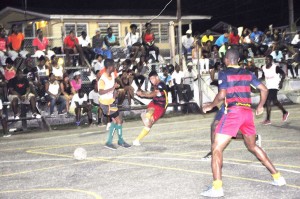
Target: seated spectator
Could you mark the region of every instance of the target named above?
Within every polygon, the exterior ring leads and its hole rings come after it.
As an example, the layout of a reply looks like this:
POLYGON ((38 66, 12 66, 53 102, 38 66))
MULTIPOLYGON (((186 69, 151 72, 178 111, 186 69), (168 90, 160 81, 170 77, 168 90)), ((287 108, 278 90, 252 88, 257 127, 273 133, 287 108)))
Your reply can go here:
POLYGON ((248 58, 247 63, 245 69, 249 70, 252 74, 253 73, 258 79, 258 74, 259 68, 255 66, 255 64, 253 58, 248 58))
POLYGON ((6 32, 4 28, 2 26, 0 29, 0 66, 3 65, 4 67, 6 59, 8 55, 7 52, 8 54, 7 50, 8 46, 8 41, 6 37, 6 32))
POLYGON ((34 51, 38 51, 39 50, 44 52, 47 53, 48 49, 49 40, 45 37, 43 35, 43 31, 40 29, 39 28, 36 32, 37 36, 32 42, 32 45, 34 49, 34 51))
POLYGON ((38 63, 36 69, 37 67, 37 78, 38 82, 40 82, 43 86, 48 81, 50 72, 49 68, 46 65, 46 58, 45 56, 41 56, 41 57, 37 59, 38 63))
POLYGON ((2 136, 4 137, 8 137, 12 136, 8 133, 8 128, 6 116, 3 114, 3 106, 1 98, 0 101, 0 118, 2 126, 2 132, 3 130, 2 136))
POLYGON ((228 43, 228 39, 229 35, 228 32, 226 32, 220 36, 219 37, 215 42, 215 46, 216 44, 219 48, 220 47, 226 43, 228 43))
POLYGON ((194 39, 191 35, 192 33, 192 29, 191 31, 190 29, 186 31, 186 35, 182 36, 182 44, 184 56, 186 61, 187 61, 187 54, 192 52, 193 47, 194 49, 193 43, 194 45, 194 39))
POLYGON ((59 83, 56 79, 55 75, 52 73, 50 73, 49 77, 49 81, 47 82, 45 86, 46 94, 46 100, 50 102, 50 116, 54 116, 54 108, 57 103, 58 116, 63 114, 63 111, 66 107, 66 101, 61 95, 61 91, 59 83))
POLYGON ((72 87, 70 82, 69 77, 67 73, 64 73, 63 77, 63 81, 60 84, 61 93, 63 96, 66 102, 66 109, 68 113, 69 111, 70 103, 73 97, 74 93, 76 93, 72 87))
POLYGON ((211 35, 211 31, 209 30, 208 29, 205 33, 205 34, 201 39, 201 41, 202 47, 208 40, 212 42, 214 41, 214 37, 211 35))
POLYGON ((146 54, 146 58, 148 61, 149 57, 149 52, 151 51, 155 51, 155 57, 157 63, 158 61, 159 53, 159 49, 155 44, 155 36, 151 29, 152 27, 151 23, 148 22, 145 24, 146 30, 142 35, 142 40, 145 50, 146 54))
POLYGON ((82 84, 82 83, 80 71, 76 71, 73 75, 73 78, 70 82, 70 83, 72 87, 75 92, 75 93, 72 94, 74 94, 77 93, 79 89, 80 91, 82 84))
POLYGON ((162 69, 162 73, 159 73, 159 76, 160 80, 164 82, 167 88, 167 91, 170 92, 171 92, 172 100, 172 101, 176 99, 175 97, 175 93, 173 88, 174 88, 173 86, 172 77, 169 73, 169 71, 167 67, 163 67, 162 69))
POLYGON ((276 63, 280 63, 283 59, 284 58, 281 50, 279 50, 279 48, 276 44, 274 51, 273 50, 271 54, 269 54, 273 57, 273 61, 276 63))
MULTIPOLYGON (((84 58, 84 54, 80 45, 79 44, 78 38, 75 35, 75 34, 74 30, 71 30, 64 40, 64 51, 66 55, 66 66, 70 66, 71 65, 70 54, 74 54, 79 53, 79 64, 82 65, 83 65, 85 59, 84 58)), ((75 64, 74 62, 73 65, 75 64)))
POLYGON ((15 24, 13 24, 11 28, 11 33, 8 37, 8 46, 10 50, 15 51, 18 53, 19 52, 24 49, 24 39, 25 37, 23 33, 19 31, 19 27, 15 24))
POLYGON ((209 61, 210 63, 209 59, 211 55, 211 42, 209 39, 203 46, 201 49, 200 47, 201 51, 201 55, 199 60, 200 64, 200 73, 209 73, 209 61))
POLYGON ((16 76, 16 68, 14 67, 14 63, 11 58, 7 58, 6 61, 6 66, 4 68, 4 73, 5 81, 8 82, 8 81, 16 76))
POLYGON ((112 57, 111 47, 116 46, 120 45, 119 44, 119 42, 116 36, 114 35, 111 27, 110 27, 108 28, 107 29, 107 34, 104 38, 104 43, 106 47, 104 51, 103 49, 103 55, 107 57, 105 58, 111 59, 112 57))
POLYGON ((79 44, 82 48, 84 54, 87 59, 88 59, 88 60, 90 64, 95 57, 95 54, 91 46, 91 42, 90 38, 85 31, 82 31, 81 36, 77 39, 79 40, 79 44))
POLYGON ((94 51, 97 55, 101 54, 103 57, 103 38, 101 36, 100 30, 98 29, 97 28, 96 33, 93 37, 92 40, 92 47, 94 51))
POLYGON ((194 94, 194 81, 197 81, 198 79, 197 75, 196 74, 193 70, 193 63, 189 62, 187 66, 187 70, 185 72, 184 70, 183 84, 189 85, 191 89, 191 97, 190 97, 193 102, 194 94))
POLYGON ((130 27, 131 32, 128 32, 124 39, 124 43, 126 47, 127 48, 129 53, 133 53, 132 60, 135 60, 139 52, 142 52, 140 53, 144 54, 144 49, 142 45, 141 38, 139 32, 135 31, 137 30, 137 25, 133 24, 131 24, 130 27))
POLYGON ((98 89, 98 84, 96 80, 93 80, 92 83, 92 85, 94 89, 91 91, 90 92, 88 98, 89 96, 89 101, 92 106, 92 113, 97 114, 98 118, 98 126, 102 126, 101 123, 102 125, 101 119, 102 121, 102 109, 100 108, 100 104, 99 99, 100 97, 98 89))
POLYGON ((145 61, 145 56, 142 55, 140 58, 140 61, 133 67, 134 77, 135 84, 136 84, 138 88, 138 92, 139 91, 143 90, 141 88, 145 80, 146 80, 147 83, 145 83, 145 90, 147 90, 148 85, 147 76, 147 72, 149 69, 145 61))
POLYGON ((263 54, 267 51, 268 47, 269 46, 263 45, 262 46, 262 42, 264 38, 264 33, 260 31, 259 32, 256 26, 255 28, 254 26, 253 31, 250 35, 251 43, 252 43, 254 48, 253 50, 254 56, 256 56, 265 55, 263 54))
POLYGON ((96 74, 96 71, 101 71, 104 67, 104 62, 103 55, 99 54, 98 55, 97 53, 96 58, 92 63, 93 70, 96 74))
POLYGON ((59 59, 61 58, 59 58, 54 55, 51 58, 51 64, 52 72, 56 79, 57 80, 62 81, 63 79, 64 69, 62 65, 63 64, 59 64, 59 59))
POLYGON ((224 59, 225 54, 228 49, 228 46, 229 48, 227 41, 225 44, 224 42, 224 46, 223 44, 219 49, 219 56, 221 59, 222 62, 224 59))
POLYGON ((18 104, 19 100, 22 104, 30 104, 31 109, 32 113, 32 117, 39 118, 41 118, 41 116, 38 112, 38 111, 36 107, 36 98, 34 94, 30 93, 30 87, 29 82, 26 77, 23 76, 23 72, 19 69, 18 69, 15 77, 8 82, 9 95, 8 97, 11 104, 14 115, 14 119, 19 119, 18 108, 18 104))
POLYGON ((80 127, 80 123, 81 115, 82 114, 86 113, 88 116, 88 120, 90 127, 92 124, 92 114, 91 110, 92 108, 91 104, 88 103, 88 98, 86 94, 84 93, 82 89, 79 89, 77 93, 73 96, 72 101, 70 107, 69 113, 73 115, 76 115, 76 125, 80 127))
POLYGON ((123 62, 123 66, 122 73, 120 77, 120 88, 124 89, 125 93, 125 95, 127 94, 128 103, 129 107, 131 105, 131 101, 134 97, 134 88, 132 86, 133 78, 134 80, 133 71, 130 69, 131 61, 128 59, 123 62))
POLYGON ((236 28, 234 29, 233 30, 230 34, 229 37, 229 44, 232 45, 239 45, 240 40, 240 36, 238 35, 238 31, 236 28))
POLYGON ((298 31, 297 34, 296 34, 291 42, 292 45, 297 48, 300 48, 300 38, 299 34, 300 36, 300 31, 298 31))
POLYGON ((292 78, 295 79, 298 77, 298 64, 292 64, 294 63, 293 54, 289 51, 286 49, 282 52, 283 54, 283 59, 284 57, 283 61, 287 68, 286 67, 287 71, 286 69, 286 75, 287 79, 289 79, 288 72, 289 69, 292 75, 292 78), (294 72, 295 69, 295 74, 294 72), (295 75, 296 72, 296 77, 295 75))

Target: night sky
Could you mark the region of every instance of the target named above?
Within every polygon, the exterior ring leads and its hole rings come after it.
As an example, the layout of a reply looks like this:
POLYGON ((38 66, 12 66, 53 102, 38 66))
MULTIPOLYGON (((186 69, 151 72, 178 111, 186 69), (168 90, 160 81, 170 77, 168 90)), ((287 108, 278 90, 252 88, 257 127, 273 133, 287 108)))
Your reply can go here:
MULTIPOLYGON (((212 20, 205 20, 194 22, 193 30, 203 31, 211 27, 221 20, 235 26, 242 26, 251 28, 256 26, 263 30, 270 24, 278 26, 288 25, 288 0, 181 0, 182 4, 182 14, 188 14, 209 15, 213 16, 212 20)), ((87 11, 91 9, 95 10, 126 9, 153 9, 153 15, 157 15, 159 12, 170 0, 104 0, 58 0, 50 0, 46 1, 42 0, 27 0, 27 10, 44 10, 49 8, 54 9, 58 8, 59 9, 67 8, 78 11, 83 10, 87 11)), ((10 6, 20 8, 24 8, 24 4, 25 0, 1 0, 0 5, 0 9, 10 6)), ((295 20, 300 17, 300 0, 294 0, 295 20)), ((169 12, 176 11, 176 0, 172 0, 174 1, 167 7, 166 11, 169 12)), ((300 25, 300 21, 299 19, 298 26, 300 25)), ((131 15, 135 13, 127 13, 131 15)))

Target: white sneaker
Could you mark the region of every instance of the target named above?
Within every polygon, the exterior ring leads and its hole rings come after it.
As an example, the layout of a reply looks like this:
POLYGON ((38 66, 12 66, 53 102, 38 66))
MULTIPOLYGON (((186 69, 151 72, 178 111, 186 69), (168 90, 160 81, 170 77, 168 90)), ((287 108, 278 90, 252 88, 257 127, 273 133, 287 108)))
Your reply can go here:
POLYGON ((134 140, 132 145, 135 146, 141 146, 140 142, 138 141, 140 140, 134 140))
POLYGON ((2 136, 5 138, 11 137, 11 134, 6 134, 2 136))
POLYGON ((256 141, 255 142, 257 146, 261 147, 261 135, 258 135, 257 133, 256 137, 256 141))
POLYGON ((278 180, 273 180, 271 183, 272 185, 277 186, 281 186, 286 185, 286 181, 285 181, 284 177, 281 176, 278 180))
POLYGON ((14 119, 17 120, 21 118, 19 116, 15 116, 14 119))
POLYGON ((224 195, 224 193, 223 188, 221 188, 217 190, 216 191, 213 187, 209 187, 209 189, 201 193, 201 196, 210 197, 215 197, 213 198, 219 197, 223 197, 224 195))
POLYGON ((107 123, 106 130, 108 131, 111 125, 111 123, 107 123))
POLYGON ((185 103, 182 99, 181 101, 180 99, 179 104, 185 104, 185 103))

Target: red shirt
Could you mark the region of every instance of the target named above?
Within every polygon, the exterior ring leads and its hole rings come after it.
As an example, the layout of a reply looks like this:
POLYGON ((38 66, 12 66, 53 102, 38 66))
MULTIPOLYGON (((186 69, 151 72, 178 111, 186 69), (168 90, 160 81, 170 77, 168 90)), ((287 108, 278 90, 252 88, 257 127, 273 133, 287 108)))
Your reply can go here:
POLYGON ((229 38, 230 44, 239 44, 240 37, 238 36, 240 35, 236 35, 236 36, 232 33, 231 32, 229 38))
POLYGON ((8 37, 8 41, 9 45, 11 42, 13 50, 18 51, 21 49, 21 46, 24 39, 24 34, 20 32, 17 34, 13 33, 8 37))
POLYGON ((7 39, 5 38, 0 38, 0 51, 4 51, 5 52, 6 51, 7 39))
POLYGON ((64 43, 67 47, 72 48, 73 48, 76 46, 74 45, 80 43, 78 42, 78 38, 76 36, 75 38, 76 44, 71 38, 69 34, 68 36, 66 36, 65 40, 64 38, 64 43))
POLYGON ((32 45, 32 46, 37 47, 37 49, 42 51, 46 50, 46 46, 47 47, 49 42, 47 38, 45 37, 43 37, 42 41, 37 37, 33 40, 32 45))

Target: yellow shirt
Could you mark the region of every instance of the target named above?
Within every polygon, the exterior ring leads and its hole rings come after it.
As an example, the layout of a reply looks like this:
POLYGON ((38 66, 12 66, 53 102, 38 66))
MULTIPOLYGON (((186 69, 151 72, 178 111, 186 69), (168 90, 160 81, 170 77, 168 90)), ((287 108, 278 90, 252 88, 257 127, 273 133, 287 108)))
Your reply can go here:
POLYGON ((201 39, 201 43, 205 43, 209 40, 213 42, 214 38, 212 35, 209 35, 208 38, 205 34, 201 39))
MULTIPOLYGON (((106 73, 104 73, 101 77, 99 81, 98 82, 98 89, 105 90, 109 89, 113 87, 115 83, 115 79, 114 76, 108 77, 106 73)), ((99 102, 104 105, 108 105, 112 104, 115 100, 113 95, 114 91, 111 91, 105 94, 100 95, 99 102)))

